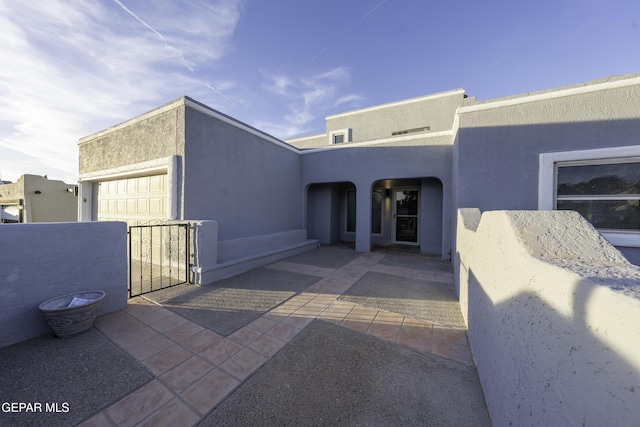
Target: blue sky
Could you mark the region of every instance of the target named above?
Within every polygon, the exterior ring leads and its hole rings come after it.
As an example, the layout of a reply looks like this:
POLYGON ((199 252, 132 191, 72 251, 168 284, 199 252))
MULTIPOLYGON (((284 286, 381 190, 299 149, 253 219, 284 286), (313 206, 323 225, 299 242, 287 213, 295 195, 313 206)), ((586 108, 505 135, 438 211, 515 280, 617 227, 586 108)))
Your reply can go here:
POLYGON ((78 139, 186 95, 282 139, 324 132, 324 117, 344 111, 459 88, 481 100, 534 91, 640 71, 640 3, 636 0, 475 0, 443 1, 415 0, 153 0, 32 0, 28 1, 0 0, 0 179, 14 181, 24 173, 43 175, 70 183, 77 181, 78 139))

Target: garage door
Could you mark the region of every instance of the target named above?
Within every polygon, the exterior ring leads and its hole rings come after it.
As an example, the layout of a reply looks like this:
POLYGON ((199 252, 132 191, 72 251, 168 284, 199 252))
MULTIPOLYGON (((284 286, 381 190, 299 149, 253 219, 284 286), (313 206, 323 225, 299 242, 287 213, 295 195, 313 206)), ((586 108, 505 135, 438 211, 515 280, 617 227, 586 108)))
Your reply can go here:
POLYGON ((93 220, 102 221, 125 221, 130 225, 140 225, 156 219, 167 219, 167 174, 129 178, 109 181, 103 181, 93 186, 93 220))

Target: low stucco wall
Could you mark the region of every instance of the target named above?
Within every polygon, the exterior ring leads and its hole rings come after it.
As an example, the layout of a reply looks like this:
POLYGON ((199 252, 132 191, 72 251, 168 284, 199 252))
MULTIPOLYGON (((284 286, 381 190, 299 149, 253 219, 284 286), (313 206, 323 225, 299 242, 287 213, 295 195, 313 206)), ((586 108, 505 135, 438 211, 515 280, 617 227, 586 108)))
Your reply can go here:
POLYGON ((486 399, 494 425, 635 425, 640 417, 640 317, 640 268, 631 264, 575 211, 492 211, 481 214, 477 209, 460 209, 458 217, 455 265, 463 314, 468 324, 468 335, 486 399))
POLYGON ((206 285, 279 260, 318 247, 319 241, 307 238, 307 233, 305 229, 290 230, 284 232, 218 241, 218 221, 204 220, 193 221, 193 251, 192 282, 199 285, 206 285))
POLYGON ((106 292, 99 314, 104 314, 124 308, 127 302, 127 260, 126 243, 127 235, 126 224, 122 222, 93 222, 83 223, 5 224, 0 227, 0 348, 51 331, 38 307, 41 302, 54 297, 78 291, 98 289, 106 292))

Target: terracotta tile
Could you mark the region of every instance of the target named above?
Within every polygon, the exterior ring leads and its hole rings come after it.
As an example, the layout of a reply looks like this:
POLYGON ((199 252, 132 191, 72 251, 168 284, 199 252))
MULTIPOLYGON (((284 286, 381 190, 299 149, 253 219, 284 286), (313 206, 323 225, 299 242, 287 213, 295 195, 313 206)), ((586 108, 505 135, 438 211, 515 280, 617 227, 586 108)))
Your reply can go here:
POLYGON ((282 321, 282 323, 300 329, 304 328, 314 320, 315 316, 309 317, 311 316, 299 316, 297 312, 282 321))
POLYGON ((129 299, 127 306, 123 311, 128 314, 136 318, 138 318, 149 314, 163 307, 158 305, 145 302, 144 303, 140 302, 136 303, 129 299))
POLYGON ((243 348, 219 366, 222 369, 232 375, 239 380, 243 380, 248 377, 251 373, 255 372, 260 366, 268 360, 265 356, 254 351, 248 348, 243 348))
POLYGON ((203 330, 181 341, 180 344, 189 350, 193 352, 198 352, 218 341, 222 340, 222 336, 212 331, 207 329, 203 329, 203 330))
POLYGON ((158 310, 156 310, 150 313, 140 317, 139 320, 148 325, 151 325, 175 314, 169 310, 165 308, 161 308, 158 310))
POLYGON ((249 346, 252 349, 268 357, 275 355, 278 351, 286 345, 286 343, 276 338, 272 337, 268 335, 262 335, 251 343, 249 346))
POLYGON ((146 367, 157 376, 176 366, 193 355, 192 353, 179 346, 175 345, 150 357, 143 362, 146 367))
POLYGON ((341 324, 341 325, 351 329, 363 332, 367 331, 371 323, 371 321, 367 320, 355 319, 345 318, 341 324))
POLYGON ((465 330, 459 330, 434 326, 433 331, 433 353, 449 359, 470 365, 473 364, 465 330))
POLYGON ((127 350, 132 356, 139 360, 143 360, 148 358, 161 351, 175 344, 163 336, 160 335, 155 337, 141 343, 135 345, 131 347, 127 350))
POLYGON ((261 333, 252 329, 247 327, 243 327, 227 337, 234 341, 243 346, 247 345, 256 338, 261 335, 261 333))
POLYGON ((295 296, 294 297, 283 303, 278 307, 295 310, 303 306, 307 301, 307 299, 302 299, 301 297, 295 296))
POLYGON ((134 425, 152 413, 159 408, 173 397, 172 393, 158 382, 154 380, 138 389, 117 403, 107 410, 108 416, 119 426, 125 427, 134 425))
POLYGON ((431 331, 422 331, 408 330, 403 327, 399 332, 398 337, 396 341, 398 343, 412 348, 423 353, 432 353, 433 349, 431 331))
POLYGON ((335 303, 331 305, 328 309, 338 311, 345 311, 348 313, 353 310, 356 306, 356 304, 350 302, 340 301, 336 301, 335 303))
POLYGON ((175 426, 186 427, 192 426, 200 421, 200 416, 190 409, 182 402, 178 399, 175 398, 163 406, 151 416, 138 425, 140 426, 157 427, 171 427, 175 426))
POLYGON ((138 329, 133 332, 121 336, 113 339, 115 342, 123 348, 127 349, 135 345, 146 341, 159 335, 158 333, 147 326, 145 326, 140 329, 138 329))
POLYGON ((114 339, 124 335, 128 334, 144 327, 145 325, 136 319, 128 315, 118 311, 119 316, 109 318, 95 323, 97 328, 110 337, 114 339))
POLYGON ((342 323, 346 316, 346 314, 337 312, 333 312, 328 310, 326 310, 317 317, 319 319, 336 324, 338 325, 342 323))
POLYGON ((351 312, 346 310, 341 310, 327 309, 317 317, 320 319, 345 319, 348 315, 351 312))
POLYGON ((320 314, 326 308, 322 307, 323 308, 310 306, 305 305, 293 313, 292 316, 301 317, 307 317, 314 318, 320 314))
POLYGON ((372 321, 378 313, 378 310, 361 306, 355 306, 349 314, 347 318, 349 319, 366 320, 372 321))
POLYGON ((369 327, 368 334, 372 335, 377 337, 388 341, 395 342, 398 335, 400 329, 400 325, 393 325, 385 323, 378 323, 374 321, 369 327))
POLYGON ((216 366, 222 363, 239 351, 243 347, 238 344, 228 339, 224 339, 214 343, 200 352, 198 355, 209 362, 216 366))
POLYGON ((402 328, 405 330, 409 331, 422 332, 432 334, 433 325, 432 323, 416 319, 405 317, 402 328))
POLYGON ((204 415, 217 405, 240 383, 235 379, 226 373, 219 369, 214 369, 186 390, 181 395, 184 399, 198 411, 200 415, 204 415))
POLYGON ((166 385, 176 392, 180 393, 198 380, 208 372, 215 368, 214 366, 197 356, 192 356, 192 357, 165 373, 160 378, 166 385))
POLYGON ((153 324, 152 327, 156 330, 163 333, 171 330, 186 323, 187 323, 187 319, 181 316, 173 314, 153 324))
POLYGON ((279 322, 283 317, 287 317, 293 313, 293 312, 299 308, 300 307, 290 306, 278 306, 269 311, 268 316, 269 314, 271 319, 279 322))
POLYGON ((311 303, 321 305, 327 307, 336 302, 336 296, 334 295, 321 294, 309 302, 311 303))
POLYGON ((107 419, 104 413, 100 412, 87 420, 77 425, 77 427, 112 427, 112 425, 107 419))
POLYGON ((203 327, 191 321, 187 321, 179 326, 163 333, 166 337, 176 342, 180 342, 186 339, 191 337, 197 333, 203 331, 204 329, 203 327))
POLYGON ((248 325, 251 328, 255 330, 263 333, 275 326, 278 322, 275 321, 263 315, 248 325))
POLYGON ((310 301, 318 295, 317 293, 307 291, 299 294, 292 298, 290 301, 293 301, 306 303, 310 301))
POLYGON ((273 311, 277 309, 277 306, 276 309, 274 309, 260 317, 263 317, 269 320, 271 320, 277 323, 278 323, 291 314, 290 310, 286 313, 275 312, 273 311))
POLYGON ((296 336, 301 330, 292 326, 281 323, 276 326, 267 332, 267 334, 283 341, 288 342, 296 336))
POLYGON ((404 319, 403 315, 396 313, 389 312, 383 311, 379 311, 374 320, 374 322, 379 323, 383 323, 400 327, 403 323, 404 319))
POLYGON ((129 315, 122 310, 117 311, 103 315, 97 316, 94 323, 95 327, 102 328, 106 324, 113 324, 123 320, 131 318, 129 315))

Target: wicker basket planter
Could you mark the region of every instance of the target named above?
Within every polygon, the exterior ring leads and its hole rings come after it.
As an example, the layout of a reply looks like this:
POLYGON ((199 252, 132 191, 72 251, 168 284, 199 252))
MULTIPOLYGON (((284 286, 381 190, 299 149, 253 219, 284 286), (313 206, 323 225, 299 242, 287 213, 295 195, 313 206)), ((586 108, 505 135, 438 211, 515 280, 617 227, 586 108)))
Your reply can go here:
POLYGON ((39 308, 43 313, 49 325, 52 329, 57 337, 62 338, 71 337, 91 328, 106 292, 96 290, 78 292, 57 297, 48 300, 40 304, 39 308))

